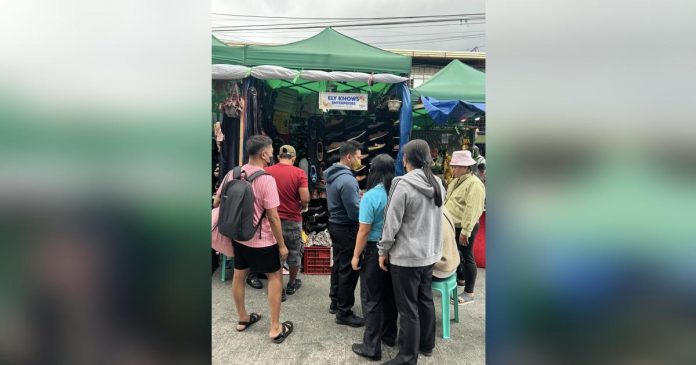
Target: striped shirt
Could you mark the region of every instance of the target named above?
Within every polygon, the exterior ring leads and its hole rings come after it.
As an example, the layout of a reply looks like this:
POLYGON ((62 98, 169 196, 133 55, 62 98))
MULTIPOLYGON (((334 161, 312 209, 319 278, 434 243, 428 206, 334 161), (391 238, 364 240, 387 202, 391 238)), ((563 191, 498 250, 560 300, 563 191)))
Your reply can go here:
POLYGON ((449 183, 445 203, 445 207, 454 219, 456 227, 462 228, 462 232, 469 237, 473 229, 483 212, 485 197, 485 186, 478 177, 469 173, 453 180, 449 183))
MULTIPOLYGON (((262 214, 265 209, 270 209, 277 208, 280 204, 278 192, 275 180, 271 175, 263 175, 256 178, 252 183, 252 190, 254 194, 255 200, 254 206, 255 210, 254 215, 254 223, 257 223, 262 214)), ((260 228, 260 238, 258 230, 252 239, 248 241, 240 241, 239 243, 249 247, 258 248, 268 247, 277 243, 270 226, 269 220, 265 216, 260 228)), ((262 168, 247 164, 241 168, 249 176, 262 168)), ((222 183, 216 194, 218 198, 220 198, 223 185, 222 183)))

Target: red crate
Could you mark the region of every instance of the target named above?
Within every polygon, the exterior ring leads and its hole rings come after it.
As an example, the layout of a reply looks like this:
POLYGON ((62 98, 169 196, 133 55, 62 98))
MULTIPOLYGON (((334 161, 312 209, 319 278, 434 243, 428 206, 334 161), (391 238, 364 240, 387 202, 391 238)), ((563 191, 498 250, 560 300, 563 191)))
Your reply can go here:
POLYGON ((304 274, 309 275, 326 275, 331 274, 331 266, 332 252, 331 247, 321 246, 311 246, 307 247, 304 247, 303 264, 304 270, 304 274))

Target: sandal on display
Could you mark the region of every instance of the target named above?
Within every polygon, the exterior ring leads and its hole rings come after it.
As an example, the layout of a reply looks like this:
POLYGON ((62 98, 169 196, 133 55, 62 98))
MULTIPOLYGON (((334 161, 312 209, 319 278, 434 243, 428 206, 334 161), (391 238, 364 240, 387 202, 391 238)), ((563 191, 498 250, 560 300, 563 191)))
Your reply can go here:
POLYGON ((318 142, 317 145, 317 153, 316 151, 318 161, 321 162, 323 161, 324 147, 322 142, 318 142))
POLYGON ((242 332, 246 330, 252 326, 252 325, 260 320, 261 316, 260 314, 256 313, 250 313, 249 317, 250 317, 248 321, 240 321, 239 320, 238 325, 243 326, 245 327, 241 329, 237 328, 237 332, 242 332))
POLYGON ((385 147, 385 144, 376 144, 369 147, 368 148, 369 151, 371 152, 379 150, 384 147, 385 147))

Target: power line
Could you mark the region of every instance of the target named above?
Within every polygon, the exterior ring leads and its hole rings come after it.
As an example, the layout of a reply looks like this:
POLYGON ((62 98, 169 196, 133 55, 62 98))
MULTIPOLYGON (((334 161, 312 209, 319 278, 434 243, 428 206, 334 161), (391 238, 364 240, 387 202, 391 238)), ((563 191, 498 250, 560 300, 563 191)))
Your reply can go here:
POLYGON ((254 26, 238 26, 218 27, 213 29, 217 31, 250 31, 274 29, 312 29, 330 27, 336 28, 357 27, 371 26, 394 25, 404 25, 428 23, 460 22, 462 24, 468 24, 470 20, 480 20, 484 18, 474 19, 468 19, 461 18, 457 19, 442 19, 424 20, 409 22, 389 22, 373 23, 351 24, 333 24, 315 25, 309 26, 269 28, 268 26, 259 28, 254 26))
MULTIPOLYGON (((402 38, 407 37, 430 36, 454 36, 468 34, 481 33, 481 30, 472 30, 470 31, 453 31, 447 32, 425 33, 413 33, 391 34, 387 35, 381 34, 351 35, 351 38, 361 39, 362 38, 402 38)), ((238 34, 238 36, 257 38, 261 37, 266 38, 299 38, 304 39, 308 36, 300 35, 272 34, 238 34)))
POLYGON ((385 45, 398 44, 406 44, 426 42, 441 41, 456 40, 472 38, 478 38, 486 35, 482 33, 480 34, 470 35, 466 36, 454 37, 429 38, 423 39, 417 39, 409 40, 395 41, 377 42, 373 42, 373 44, 385 45))
POLYGON ((234 17, 250 18, 269 19, 285 19, 308 20, 376 20, 399 19, 417 19, 422 18, 445 17, 455 17, 470 16, 485 15, 485 13, 468 13, 456 14, 438 15, 416 16, 406 16, 384 17, 312 17, 293 17, 271 16, 246 15, 219 13, 212 13, 212 15, 234 17))

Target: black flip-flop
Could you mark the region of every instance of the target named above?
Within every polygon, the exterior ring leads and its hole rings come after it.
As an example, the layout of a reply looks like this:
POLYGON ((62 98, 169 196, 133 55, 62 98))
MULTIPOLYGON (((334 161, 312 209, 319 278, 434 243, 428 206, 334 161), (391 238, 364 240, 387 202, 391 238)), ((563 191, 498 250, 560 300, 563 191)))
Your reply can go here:
POLYGON ((293 331, 294 330, 294 326, 292 322, 290 321, 286 321, 281 324, 282 330, 280 334, 272 339, 274 343, 279 344, 283 342, 293 331))
POLYGON ((246 326, 241 330, 237 328, 235 329, 239 332, 242 332, 246 330, 250 327, 255 323, 259 321, 261 317, 261 315, 256 313, 250 313, 250 318, 248 322, 246 321, 240 321, 239 320, 238 325, 246 326))

